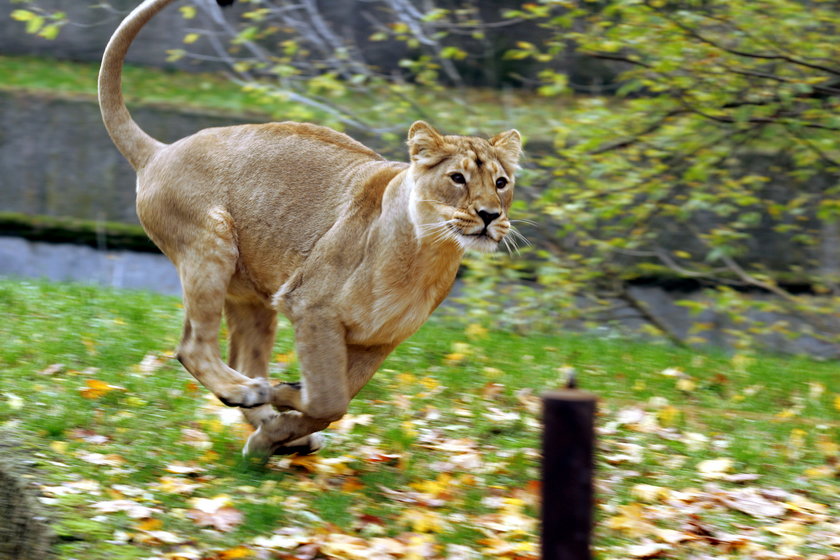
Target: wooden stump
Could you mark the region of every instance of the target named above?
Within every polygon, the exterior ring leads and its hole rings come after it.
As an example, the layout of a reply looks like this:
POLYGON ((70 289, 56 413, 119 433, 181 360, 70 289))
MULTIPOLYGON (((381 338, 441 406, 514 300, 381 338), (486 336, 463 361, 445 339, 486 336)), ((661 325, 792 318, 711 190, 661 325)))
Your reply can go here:
POLYGON ((543 395, 543 418, 544 422, 543 443, 542 500, 542 560, 588 560, 592 558, 590 550, 594 500, 593 485, 594 422, 597 398, 593 395, 582 391, 572 389, 549 392, 543 395))
POLYGON ((53 539, 47 518, 42 515, 40 505, 36 499, 37 492, 33 481, 37 479, 37 474, 30 465, 27 455, 8 434, 0 432, 0 560, 43 560, 51 557, 51 547, 53 539))

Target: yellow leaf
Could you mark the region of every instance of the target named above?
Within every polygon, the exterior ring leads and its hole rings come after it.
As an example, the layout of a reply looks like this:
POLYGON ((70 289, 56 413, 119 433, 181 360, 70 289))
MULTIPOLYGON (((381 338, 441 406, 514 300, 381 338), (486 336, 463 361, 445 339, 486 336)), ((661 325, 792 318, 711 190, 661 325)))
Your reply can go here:
POLYGON ((453 352, 468 355, 472 353, 472 348, 469 344, 462 342, 454 342, 452 345, 453 352))
POLYGON ((671 405, 669 405, 657 411, 657 416, 660 422, 664 426, 673 426, 678 419, 680 415, 679 409, 671 405))
POLYGON ((806 431, 798 428, 792 430, 789 437, 789 444, 794 447, 800 448, 804 446, 807 433, 806 431))
POLYGON ((421 533, 443 533, 447 528, 445 520, 437 512, 425 510, 408 509, 402 516, 402 521, 408 525, 414 532, 421 533))
POLYGON ((233 548, 222 551, 218 553, 218 560, 233 560, 245 558, 249 558, 254 556, 254 552, 250 549, 243 546, 240 546, 233 548))
POLYGON ((51 449, 57 453, 62 454, 66 453, 68 447, 68 443, 63 441, 52 441, 49 446, 51 449))
POLYGON ((200 37, 200 34, 192 32, 185 35, 184 40, 183 38, 183 43, 187 44, 191 44, 196 42, 200 37))
POLYGON ((835 459, 840 457, 840 445, 825 436, 821 436, 817 442, 817 447, 822 455, 829 459, 835 459))
POLYGON ((186 19, 193 19, 196 15, 197 11, 194 6, 183 6, 179 8, 179 10, 183 18, 186 19))
POLYGON ((94 340, 84 337, 80 340, 85 347, 87 351, 90 355, 96 355, 96 344, 94 340))
POLYGON ((466 357, 464 354, 456 352, 452 352, 454 353, 447 354, 445 357, 446 360, 452 362, 459 362, 465 359, 466 357))
POLYGON ((80 388, 80 393, 84 398, 93 399, 97 399, 115 390, 124 390, 122 387, 114 386, 100 380, 90 379, 85 381, 86 388, 80 388))
POLYGON ((11 18, 17 21, 25 22, 33 19, 38 16, 34 13, 28 10, 17 9, 11 12, 11 18))
POLYGON ((436 379, 429 377, 425 377, 420 379, 420 383, 428 390, 433 390, 439 387, 440 383, 436 379))
POLYGON ((619 514, 608 519, 606 524, 609 529, 620 531, 631 537, 639 537, 655 533, 657 531, 657 527, 645 519, 645 511, 643 505, 636 503, 619 506, 619 514))
POLYGON ((834 406, 835 410, 840 411, 840 394, 836 394, 834 398, 834 406))
POLYGON ((683 377, 679 379, 676 384, 676 388, 681 391, 686 392, 693 392, 696 388, 696 383, 692 379, 683 377))
POLYGON ((835 469, 827 465, 823 465, 825 466, 814 467, 806 469, 803 473, 806 477, 814 479, 829 479, 835 476, 835 469))
POLYGON ((477 323, 472 323, 466 328, 465 333, 469 338, 477 339, 486 337, 488 333, 488 329, 477 323))
POLYGON ((503 371, 497 368, 493 367, 484 367, 483 372, 486 376, 492 378, 496 378, 500 377, 505 374, 503 371))
POLYGON ((651 503, 660 500, 667 499, 671 493, 667 488, 646 484, 638 484, 631 489, 631 495, 640 500, 651 503))
POLYGON ((410 437, 416 437, 419 435, 415 427, 413 422, 409 421, 402 422, 403 433, 410 437))
POLYGON ((155 531, 161 529, 164 523, 159 519, 150 518, 139 521, 141 522, 136 525, 136 529, 142 531, 155 531))
POLYGON ((287 353, 279 353, 275 355, 275 361, 278 362, 290 364, 296 362, 296 355, 294 351, 291 351, 287 353))
POLYGON ((783 419, 788 419, 794 417, 798 415, 798 411, 794 408, 788 408, 783 410, 776 414, 776 418, 783 419))

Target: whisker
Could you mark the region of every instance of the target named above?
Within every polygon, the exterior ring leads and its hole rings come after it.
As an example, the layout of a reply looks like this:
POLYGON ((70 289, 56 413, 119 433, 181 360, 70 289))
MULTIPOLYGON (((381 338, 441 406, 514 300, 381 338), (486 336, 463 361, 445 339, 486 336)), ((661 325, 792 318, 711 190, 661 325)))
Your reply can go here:
POLYGON ((538 227, 537 223, 531 220, 523 219, 519 219, 517 220, 510 220, 511 223, 524 223, 533 226, 538 227))
POLYGON ((419 228, 424 237, 428 237, 434 245, 438 245, 450 240, 458 240, 453 230, 448 226, 457 220, 454 219, 422 225, 419 228))
MULTIPOLYGON (((511 240, 509 240, 506 235, 502 240, 507 251, 510 256, 514 255, 513 254, 513 251, 511 245, 511 240)), ((518 254, 519 250, 515 246, 514 244, 514 248, 518 254)))
POLYGON ((513 237, 513 239, 520 241, 526 245, 531 248, 532 244, 521 232, 519 232, 517 228, 511 225, 509 232, 513 237))

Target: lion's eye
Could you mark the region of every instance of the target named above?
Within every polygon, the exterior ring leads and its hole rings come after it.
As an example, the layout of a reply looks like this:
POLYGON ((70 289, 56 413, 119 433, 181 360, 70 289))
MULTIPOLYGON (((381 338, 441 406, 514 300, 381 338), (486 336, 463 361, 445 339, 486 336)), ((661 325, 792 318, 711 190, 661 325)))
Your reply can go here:
POLYGON ((508 184, 508 180, 503 177, 501 177, 497 179, 495 184, 497 189, 502 189, 508 184))
POLYGON ((459 184, 465 184, 466 180, 462 173, 451 173, 450 177, 454 183, 459 184))

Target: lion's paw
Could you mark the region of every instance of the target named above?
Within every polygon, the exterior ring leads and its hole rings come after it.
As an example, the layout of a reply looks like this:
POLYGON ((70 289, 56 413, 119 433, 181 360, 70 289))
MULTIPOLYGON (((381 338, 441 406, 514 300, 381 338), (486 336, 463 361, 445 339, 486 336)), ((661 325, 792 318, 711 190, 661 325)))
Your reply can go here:
POLYGON ((325 446, 326 440, 325 436, 320 433, 311 434, 284 444, 279 444, 268 437, 261 425, 248 439, 242 451, 243 456, 258 457, 267 457, 273 455, 287 455, 296 453, 299 455, 306 455, 315 453, 319 451, 325 446))
POLYGON ((256 379, 250 379, 239 385, 234 386, 234 389, 224 394, 217 395, 221 402, 227 406, 245 408, 252 408, 271 402, 272 394, 273 389, 267 379, 263 378, 256 379))
POLYGON ((276 446, 272 452, 273 455, 287 455, 295 453, 299 455, 307 455, 316 453, 325 447, 326 443, 326 437, 322 434, 317 432, 280 446, 276 446))

